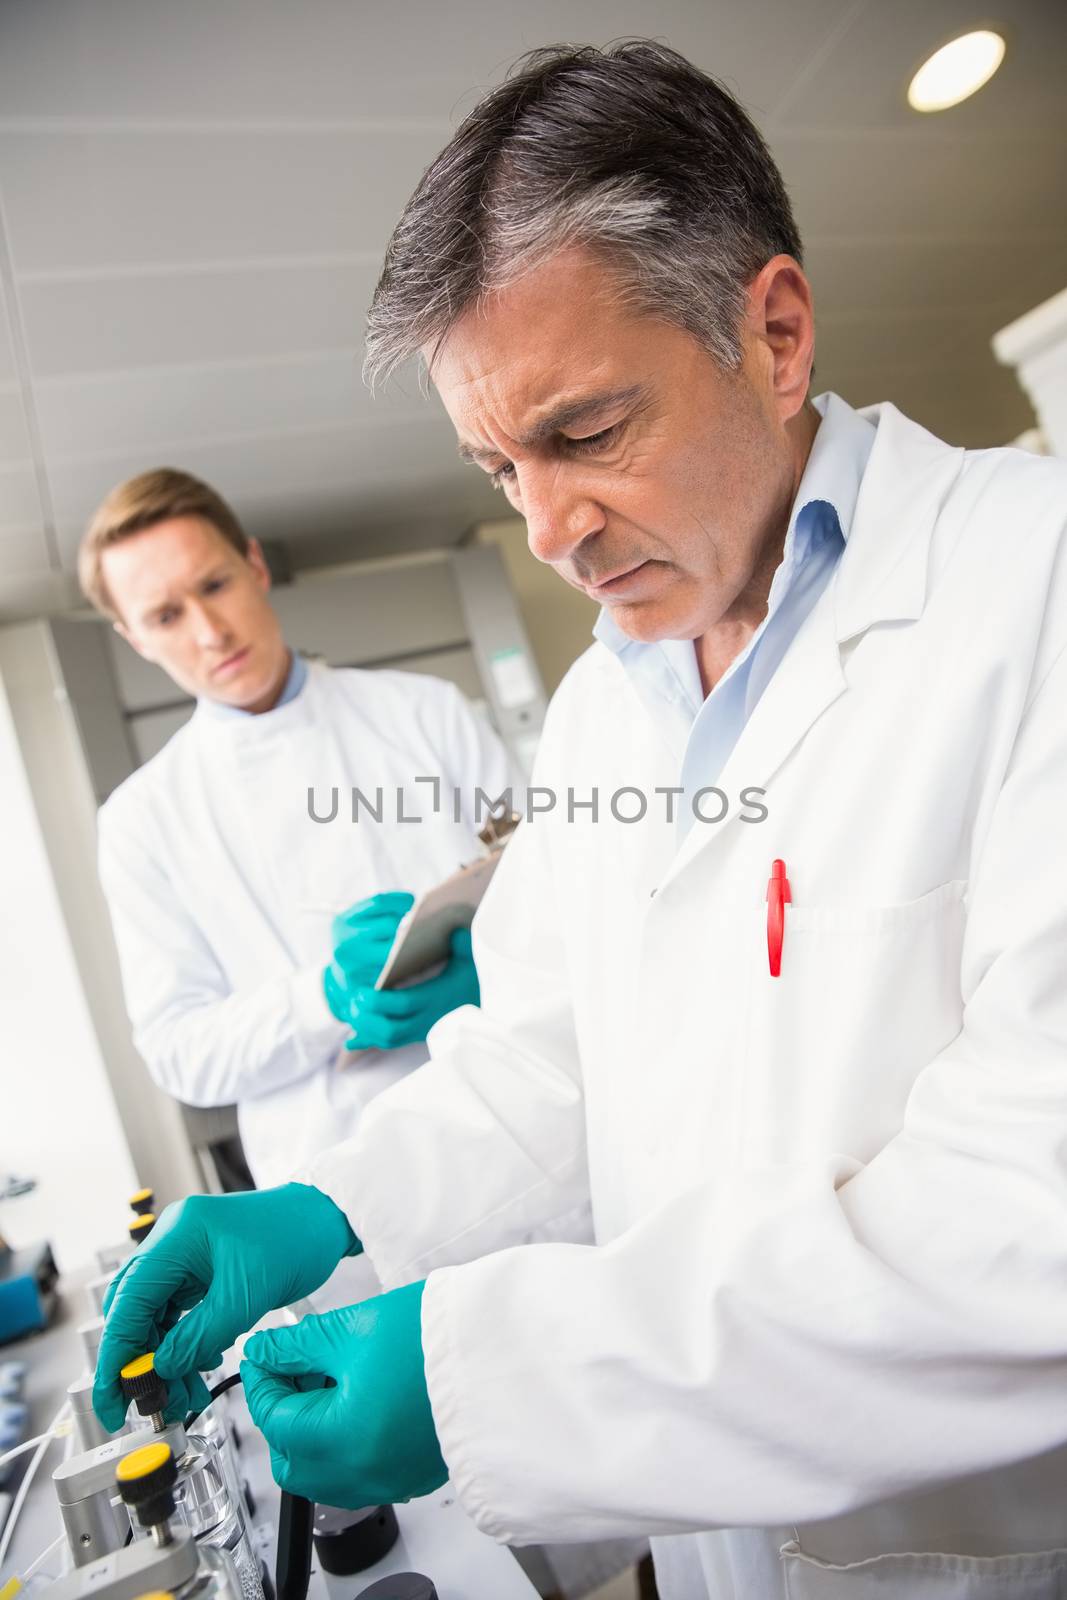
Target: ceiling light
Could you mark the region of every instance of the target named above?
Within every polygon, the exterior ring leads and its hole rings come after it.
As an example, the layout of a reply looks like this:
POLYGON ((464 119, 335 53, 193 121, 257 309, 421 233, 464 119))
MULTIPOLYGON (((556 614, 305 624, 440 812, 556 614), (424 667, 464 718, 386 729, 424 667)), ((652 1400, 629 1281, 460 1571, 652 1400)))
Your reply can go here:
POLYGON ((985 85, 1000 66, 1005 53, 1005 40, 992 30, 979 30, 962 35, 936 51, 915 74, 908 89, 907 98, 912 109, 924 112, 944 110, 961 102, 985 85))

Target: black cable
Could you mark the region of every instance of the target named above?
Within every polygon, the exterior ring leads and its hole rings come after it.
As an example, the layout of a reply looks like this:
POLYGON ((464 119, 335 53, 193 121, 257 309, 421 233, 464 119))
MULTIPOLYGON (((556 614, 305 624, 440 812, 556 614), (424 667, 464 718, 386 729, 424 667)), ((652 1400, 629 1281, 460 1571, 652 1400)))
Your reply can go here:
POLYGON ((278 1536, 274 1584, 277 1600, 306 1600, 313 1554, 314 1503, 283 1490, 279 1509, 278 1536))
POLYGON ((214 1400, 243 1381, 239 1372, 222 1379, 209 1392, 209 1400, 199 1410, 191 1412, 185 1420, 184 1426, 187 1431, 203 1414, 214 1400))

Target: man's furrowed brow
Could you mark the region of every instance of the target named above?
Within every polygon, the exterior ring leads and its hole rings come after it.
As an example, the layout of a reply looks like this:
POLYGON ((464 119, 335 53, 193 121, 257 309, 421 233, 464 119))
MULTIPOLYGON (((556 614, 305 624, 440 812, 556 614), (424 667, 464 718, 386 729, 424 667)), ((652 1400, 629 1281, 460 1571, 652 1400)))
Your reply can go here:
MULTIPOLYGON (((555 408, 519 436, 518 442, 525 448, 534 447, 556 434, 583 424, 617 407, 627 407, 642 399, 648 390, 645 384, 636 384, 622 388, 599 391, 564 403, 555 408)), ((478 447, 461 442, 458 447, 460 458, 469 464, 482 464, 502 457, 499 449, 478 447)))
POLYGON ((477 465, 498 457, 500 452, 493 449, 483 449, 471 446, 461 442, 458 447, 459 456, 464 463, 477 465))
POLYGON ((643 397, 647 387, 641 383, 620 388, 599 391, 562 404, 551 411, 520 437, 520 442, 525 446, 534 446, 562 431, 581 425, 612 409, 630 405, 643 397))

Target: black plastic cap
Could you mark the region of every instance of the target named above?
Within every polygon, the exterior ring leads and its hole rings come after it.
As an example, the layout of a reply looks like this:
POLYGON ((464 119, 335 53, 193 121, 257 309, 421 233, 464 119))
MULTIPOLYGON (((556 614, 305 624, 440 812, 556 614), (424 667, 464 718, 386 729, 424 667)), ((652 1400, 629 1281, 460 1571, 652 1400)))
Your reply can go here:
POLYGON ((356 1600, 438 1600, 438 1592, 430 1579, 422 1575, 410 1572, 397 1574, 382 1579, 361 1592, 356 1600))
POLYGON ((157 1525, 173 1515, 175 1507, 173 1491, 179 1471, 173 1453, 167 1444, 147 1445, 124 1459, 116 1470, 116 1483, 123 1503, 136 1509, 140 1522, 146 1527, 157 1525))
POLYGON ((395 1512, 391 1504, 352 1511, 323 1505, 316 1505, 313 1534, 314 1549, 323 1570, 333 1575, 344 1576, 362 1572, 383 1558, 394 1546, 399 1536, 399 1529, 395 1512))
POLYGON ((127 1376, 125 1368, 120 1375, 120 1385, 123 1397, 127 1403, 135 1402, 138 1413, 144 1418, 163 1412, 168 1400, 168 1391, 165 1383, 153 1368, 127 1376))

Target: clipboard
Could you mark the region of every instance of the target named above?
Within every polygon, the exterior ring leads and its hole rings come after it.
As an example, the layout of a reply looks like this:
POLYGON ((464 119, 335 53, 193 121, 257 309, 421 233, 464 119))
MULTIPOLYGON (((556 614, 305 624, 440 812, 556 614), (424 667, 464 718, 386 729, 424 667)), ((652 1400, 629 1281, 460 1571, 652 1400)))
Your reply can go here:
POLYGON ((470 926, 519 818, 513 814, 503 819, 491 819, 479 835, 486 853, 418 897, 411 909, 400 922, 392 945, 374 987, 379 990, 396 988, 412 981, 425 979, 449 960, 451 935, 459 929, 470 926))

